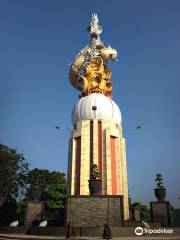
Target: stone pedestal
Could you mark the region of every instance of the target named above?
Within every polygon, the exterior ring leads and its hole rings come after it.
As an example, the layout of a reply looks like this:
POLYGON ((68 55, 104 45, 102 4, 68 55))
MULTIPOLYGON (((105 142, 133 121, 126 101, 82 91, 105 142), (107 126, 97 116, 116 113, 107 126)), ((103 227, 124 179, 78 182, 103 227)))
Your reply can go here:
POLYGON ((100 195, 102 196, 72 196, 68 197, 66 202, 67 212, 67 222, 70 221, 76 227, 102 227, 107 223, 107 219, 108 217, 108 222, 110 226, 121 226, 124 218, 123 207, 123 196, 118 195, 112 196, 104 196, 100 195))
POLYGON ((151 220, 154 221, 160 222, 162 226, 171 226, 171 207, 169 202, 167 201, 158 201, 156 202, 150 202, 150 206, 151 220))
POLYGON ((44 205, 43 202, 28 202, 26 210, 25 223, 26 224, 30 224, 35 220, 41 220, 42 218, 42 214, 44 209, 44 205))

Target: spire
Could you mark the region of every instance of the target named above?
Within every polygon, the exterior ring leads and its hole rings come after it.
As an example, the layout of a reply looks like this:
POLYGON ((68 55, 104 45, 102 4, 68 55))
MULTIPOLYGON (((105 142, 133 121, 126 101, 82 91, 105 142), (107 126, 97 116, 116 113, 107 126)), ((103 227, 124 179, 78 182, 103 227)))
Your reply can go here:
POLYGON ((89 53, 91 57, 95 57, 99 55, 99 51, 104 47, 103 42, 101 40, 99 35, 101 34, 103 30, 102 26, 99 25, 99 20, 97 16, 97 14, 93 13, 92 16, 91 21, 88 26, 87 31, 88 31, 90 35, 89 52, 89 53))
POLYGON ((103 30, 102 26, 99 25, 99 20, 97 14, 93 13, 92 16, 91 21, 87 29, 87 30, 89 33, 91 37, 98 37, 99 35, 100 34, 101 34, 103 30))

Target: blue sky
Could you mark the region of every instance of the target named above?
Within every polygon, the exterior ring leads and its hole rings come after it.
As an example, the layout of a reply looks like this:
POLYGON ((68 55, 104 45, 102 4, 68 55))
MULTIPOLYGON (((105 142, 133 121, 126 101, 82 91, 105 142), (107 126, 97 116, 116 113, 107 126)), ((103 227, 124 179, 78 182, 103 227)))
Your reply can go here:
POLYGON ((179 64, 180 54, 180 1, 155 0, 147 1, 142 0, 96 1, 43 0, 19 1, 0 0, 0 104, 1 108, 0 125, 0 142, 16 148, 22 152, 32 167, 44 168, 66 172, 68 155, 68 139, 70 135, 71 120, 70 120, 72 108, 78 98, 78 92, 68 83, 68 68, 76 54, 86 45, 89 40, 86 30, 92 12, 96 12, 104 29, 101 37, 105 44, 117 49, 119 54, 119 62, 111 63, 113 88, 113 98, 121 108, 123 123, 124 135, 126 139, 129 191, 133 201, 147 202, 154 199, 153 191, 155 174, 160 171, 164 177, 164 184, 167 189, 167 199, 171 200, 174 206, 180 207, 180 172, 180 143, 179 139, 180 131, 180 68, 179 64), (142 131, 130 130, 139 124, 143 126, 142 131), (60 125, 64 130, 56 130, 55 125, 60 125))

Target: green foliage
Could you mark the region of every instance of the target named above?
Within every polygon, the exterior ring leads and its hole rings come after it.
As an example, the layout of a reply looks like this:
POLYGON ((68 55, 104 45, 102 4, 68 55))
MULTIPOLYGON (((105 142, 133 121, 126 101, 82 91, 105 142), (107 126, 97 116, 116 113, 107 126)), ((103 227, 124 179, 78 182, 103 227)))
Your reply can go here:
POLYGON ((43 191, 49 181, 49 176, 50 172, 49 171, 45 169, 40 169, 36 168, 34 169, 30 171, 29 170, 28 177, 28 183, 30 186, 29 190, 28 191, 29 194, 34 188, 34 187, 38 186, 41 191, 43 191))
POLYGON ((163 188, 163 181, 162 174, 158 173, 157 175, 156 173, 156 177, 155 182, 157 182, 157 188, 163 188))
POLYGON ((17 149, 10 148, 6 145, 0 144, 0 207, 3 205, 7 198, 11 199, 20 197, 24 192, 26 188, 27 179, 28 165, 28 164, 23 156, 24 155, 19 153, 18 154, 17 149))
POLYGON ((45 202, 46 206, 50 209, 63 208, 64 206, 64 198, 66 191, 66 181, 64 173, 56 172, 51 172, 47 170, 43 169, 38 169, 36 168, 30 171, 29 170, 29 164, 25 160, 22 154, 18 153, 16 149, 10 148, 7 146, 0 144, 0 225, 9 225, 13 221, 18 220, 22 225, 24 221, 26 205, 26 201, 29 200, 33 189, 37 187, 41 190, 41 200, 45 202))
POLYGON ((98 179, 99 178, 99 174, 97 164, 93 164, 91 171, 91 179, 98 179))
POLYGON ((28 192, 28 196, 32 192, 34 187, 38 186, 41 192, 41 200, 45 202, 50 209, 55 208, 60 208, 64 207, 64 198, 66 191, 66 185, 65 174, 63 173, 52 171, 54 172, 49 172, 48 170, 40 169, 36 168, 29 172, 28 177, 29 187, 28 192))
POLYGON ((50 177, 49 182, 44 191, 46 193, 47 201, 47 206, 50 208, 60 208, 64 207, 64 198, 66 191, 66 183, 64 174, 57 172, 52 172, 51 174, 50 172, 50 177))

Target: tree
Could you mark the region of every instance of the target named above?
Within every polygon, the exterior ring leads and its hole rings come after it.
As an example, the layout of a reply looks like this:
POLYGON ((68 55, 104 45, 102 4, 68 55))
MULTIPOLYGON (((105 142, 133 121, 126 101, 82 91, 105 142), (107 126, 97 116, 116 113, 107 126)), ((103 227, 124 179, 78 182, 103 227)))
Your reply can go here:
POLYGON ((28 194, 30 196, 33 189, 37 186, 38 186, 40 191, 41 191, 41 200, 45 202, 50 209, 55 208, 60 208, 64 207, 64 198, 66 191, 66 185, 65 174, 60 172, 54 172, 56 171, 51 172, 47 170, 36 168, 29 172, 28 177, 28 181, 29 185, 28 194))
POLYGON ((46 194, 47 200, 47 204, 49 208, 60 208, 64 207, 64 198, 66 191, 66 184, 65 175, 61 173, 57 172, 54 172, 50 173, 49 183, 48 184, 44 190, 44 191, 46 194))
POLYGON ((7 199, 8 198, 15 199, 22 195, 24 192, 26 188, 27 179, 28 167, 29 166, 22 154, 18 153, 16 148, 14 149, 2 144, 0 144, 0 207, 2 206, 7 199))
POLYGON ((28 176, 28 180, 29 188, 27 194, 30 199, 31 197, 31 193, 33 192, 34 188, 38 187, 41 192, 43 193, 45 188, 47 185, 49 181, 49 171, 45 169, 40 169, 36 168, 34 169, 30 171, 29 170, 28 176))

